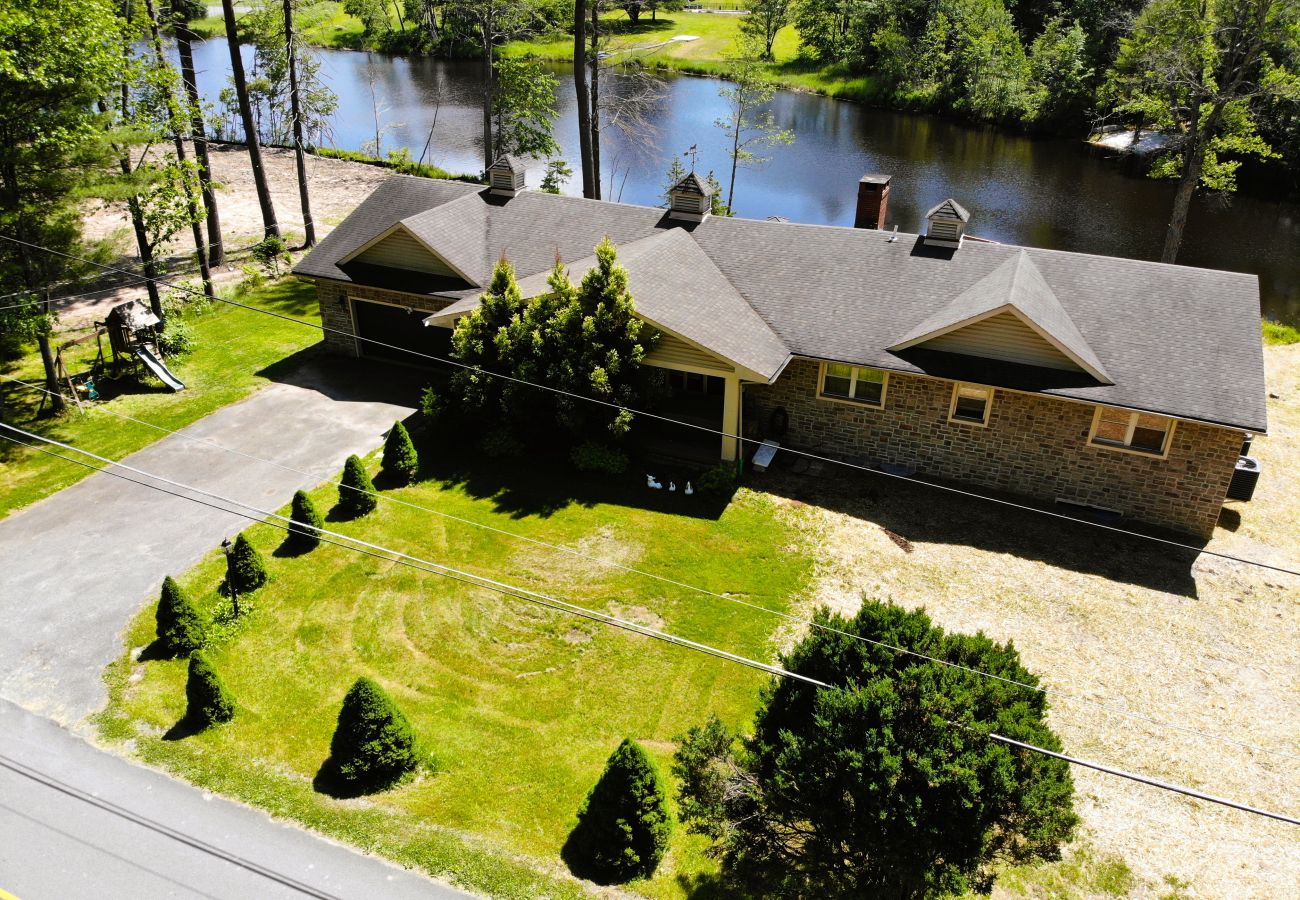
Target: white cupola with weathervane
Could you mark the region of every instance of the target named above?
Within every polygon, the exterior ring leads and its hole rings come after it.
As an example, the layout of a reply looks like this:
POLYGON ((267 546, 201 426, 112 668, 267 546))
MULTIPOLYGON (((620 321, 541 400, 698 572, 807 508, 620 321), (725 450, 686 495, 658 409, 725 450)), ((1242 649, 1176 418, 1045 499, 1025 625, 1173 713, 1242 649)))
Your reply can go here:
POLYGON ((669 210, 669 218, 681 221, 700 222, 709 214, 712 204, 713 189, 692 171, 669 190, 670 205, 669 210))
POLYGON ((526 170, 523 164, 511 155, 507 154, 498 158, 488 170, 489 192, 494 195, 505 197, 513 197, 525 187, 526 170))
POLYGON ((923 242, 928 245, 952 248, 960 247, 970 216, 969 212, 954 200, 949 198, 929 210, 926 215, 927 223, 927 231, 923 242))

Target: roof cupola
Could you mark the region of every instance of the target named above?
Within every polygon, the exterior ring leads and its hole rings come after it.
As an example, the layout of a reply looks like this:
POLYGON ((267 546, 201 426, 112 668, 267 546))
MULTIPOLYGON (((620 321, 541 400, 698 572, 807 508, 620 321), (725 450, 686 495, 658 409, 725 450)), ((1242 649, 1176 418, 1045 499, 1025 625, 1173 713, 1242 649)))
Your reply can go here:
POLYGON ((692 171, 669 190, 670 201, 669 218, 683 221, 700 222, 709 214, 712 204, 713 189, 692 171))
POLYGON ((926 215, 928 225, 924 241, 928 245, 953 248, 959 248, 970 217, 970 213, 954 200, 949 198, 929 210, 926 215))
POLYGON ((507 154, 498 158, 488 170, 489 192, 494 195, 506 197, 513 197, 519 191, 524 189, 526 170, 523 164, 512 156, 507 154))

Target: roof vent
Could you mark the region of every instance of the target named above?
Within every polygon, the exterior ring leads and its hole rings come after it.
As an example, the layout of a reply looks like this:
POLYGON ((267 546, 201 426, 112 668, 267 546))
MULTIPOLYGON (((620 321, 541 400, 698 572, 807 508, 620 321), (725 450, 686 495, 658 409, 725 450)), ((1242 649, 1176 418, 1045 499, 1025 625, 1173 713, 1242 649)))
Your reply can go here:
POLYGON ((510 155, 502 155, 488 170, 489 192, 494 195, 506 197, 513 197, 519 191, 524 189, 526 170, 522 163, 510 155))
POLYGON ((700 179, 695 173, 691 172, 669 190, 670 203, 669 217, 680 221, 701 222, 711 209, 713 191, 711 187, 700 179))
POLYGON ((883 229, 886 218, 891 176, 882 174, 867 174, 860 179, 859 184, 854 228, 883 229))
POLYGON ((928 226, 924 241, 928 245, 953 248, 960 247, 970 216, 969 212, 954 200, 950 198, 929 210, 926 215, 928 226))

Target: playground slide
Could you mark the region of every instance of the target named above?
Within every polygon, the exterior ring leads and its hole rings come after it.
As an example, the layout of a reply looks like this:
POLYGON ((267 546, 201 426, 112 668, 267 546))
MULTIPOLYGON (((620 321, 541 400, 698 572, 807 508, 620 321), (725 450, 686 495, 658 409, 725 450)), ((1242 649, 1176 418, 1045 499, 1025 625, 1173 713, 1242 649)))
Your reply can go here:
POLYGON ((185 386, 165 365, 150 348, 143 346, 136 346, 135 351, 147 367, 165 384, 174 391, 184 390, 185 386))

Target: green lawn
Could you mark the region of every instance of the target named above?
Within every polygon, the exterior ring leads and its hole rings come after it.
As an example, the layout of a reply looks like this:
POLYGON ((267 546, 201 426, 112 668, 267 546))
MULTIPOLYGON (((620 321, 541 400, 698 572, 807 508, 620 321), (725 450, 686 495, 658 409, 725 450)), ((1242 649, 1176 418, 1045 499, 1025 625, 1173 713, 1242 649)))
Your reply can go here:
MULTIPOLYGON (((111 703, 100 724, 106 738, 132 741, 140 757, 189 779, 472 888, 506 896, 570 895, 578 888, 561 864, 560 851, 580 803, 622 737, 638 738, 667 771, 673 738, 714 711, 736 727, 751 720, 765 677, 749 669, 328 545, 299 558, 273 556, 283 532, 261 524, 250 535, 267 558, 271 579, 235 636, 220 642, 212 657, 241 707, 231 726, 175 742, 162 736, 183 714, 185 664, 178 661, 134 661, 135 652, 153 640, 153 605, 143 610, 127 631, 128 652, 109 672, 111 703), (342 696, 362 673, 374 677, 394 695, 437 760, 437 772, 372 798, 341 802, 313 792, 311 781, 325 757, 342 696)), ((720 515, 703 499, 648 492, 642 484, 613 485, 535 463, 528 466, 442 463, 419 484, 392 492, 406 500, 784 610, 810 576, 810 557, 765 496, 742 491, 720 515)), ((776 617, 405 507, 383 503, 370 517, 328 526, 373 542, 558 596, 761 659, 773 659, 776 617)), ((668 858, 655 879, 632 886, 651 897, 677 897, 714 870, 700 839, 678 829, 668 858)), ((181 581, 210 613, 229 606, 217 593, 225 562, 216 550, 181 581)), ((322 511, 331 507, 338 491, 327 485, 313 494, 322 511)))
MULTIPOLYGON (((320 333, 314 329, 218 303, 189 317, 196 346, 195 353, 167 363, 188 388, 173 394, 151 378, 141 382, 129 377, 116 384, 101 383, 106 400, 101 404, 88 404, 84 414, 70 401, 68 411, 57 417, 34 417, 42 395, 5 381, 6 403, 12 424, 68 443, 85 443, 107 457, 120 458, 158 440, 164 433, 107 414, 104 409, 126 414, 172 429, 182 428, 221 407, 237 401, 270 381, 262 370, 320 341, 320 333)), ((88 470, 47 455, 0 440, 0 517, 39 500, 91 474, 88 470)), ((242 302, 317 322, 319 316, 312 285, 286 278, 240 298, 242 302)), ((43 386, 43 367, 35 348, 24 357, 0 366, 5 375, 43 386)), ((68 350, 64 360, 74 378, 88 371, 97 353, 94 340, 68 350)), ((55 338, 56 345, 70 336, 62 333, 55 338)), ((109 351, 107 336, 103 340, 106 355, 109 351)))
MULTIPOLYGON (((611 35, 609 59, 613 61, 638 61, 651 68, 714 76, 724 75, 739 32, 740 16, 682 12, 663 13, 655 23, 646 18, 634 26, 622 12, 608 13, 603 20, 611 35), (698 40, 670 42, 674 36, 693 36, 698 40)), ((798 58, 799 37, 792 25, 780 30, 773 47, 774 61, 764 66, 768 79, 783 87, 825 94, 846 99, 873 100, 876 92, 874 78, 849 75, 838 66, 818 66, 798 58)), ((554 34, 506 44, 502 49, 503 56, 532 56, 547 60, 572 62, 572 35, 554 34)))

